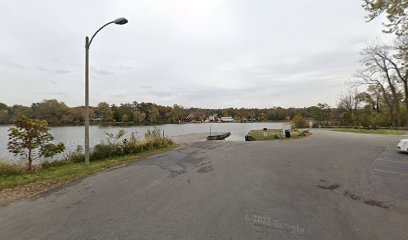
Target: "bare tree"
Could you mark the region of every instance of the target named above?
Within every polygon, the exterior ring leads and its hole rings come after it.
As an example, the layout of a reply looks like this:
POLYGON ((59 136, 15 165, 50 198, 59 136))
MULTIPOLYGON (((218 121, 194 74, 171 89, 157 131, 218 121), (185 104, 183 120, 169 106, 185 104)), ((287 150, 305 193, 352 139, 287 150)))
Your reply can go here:
POLYGON ((393 54, 393 55, 389 57, 387 56, 386 58, 388 62, 392 65, 392 70, 395 71, 398 81, 403 85, 404 99, 405 106, 407 110, 406 123, 406 127, 408 127, 408 36, 406 35, 403 37, 399 38, 397 44, 396 42, 396 46, 392 48, 393 54))
POLYGON ((350 115, 351 121, 350 123, 354 125, 357 115, 357 111, 359 107, 361 100, 359 97, 359 92, 355 88, 353 89, 349 89, 339 97, 338 102, 338 108, 346 110, 350 115))
POLYGON ((353 114, 356 114, 358 107, 359 107, 360 99, 358 98, 359 94, 357 90, 355 89, 348 89, 347 92, 343 93, 343 94, 338 100, 338 107, 344 109, 353 114))
POLYGON ((360 93, 359 94, 359 98, 362 102, 366 103, 366 108, 367 108, 371 111, 376 112, 378 113, 382 111, 382 105, 383 95, 382 91, 380 87, 376 85, 371 85, 369 86, 368 86, 367 90, 360 93))
POLYGON ((394 127, 400 126, 400 106, 401 96, 399 86, 398 84, 400 79, 396 70, 395 62, 392 62, 393 57, 390 52, 390 48, 387 46, 372 46, 363 50, 361 54, 362 56, 361 63, 363 67, 362 68, 357 75, 360 80, 358 84, 375 85, 379 87, 383 94, 383 97, 389 109, 391 117, 392 125, 394 127))

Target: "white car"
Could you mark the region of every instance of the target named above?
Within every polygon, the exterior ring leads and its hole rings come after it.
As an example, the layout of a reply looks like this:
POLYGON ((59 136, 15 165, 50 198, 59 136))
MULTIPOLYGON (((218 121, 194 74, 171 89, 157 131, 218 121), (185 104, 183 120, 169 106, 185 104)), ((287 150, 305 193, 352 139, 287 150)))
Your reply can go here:
POLYGON ((408 152, 408 139, 401 139, 399 143, 397 145, 398 150, 402 152, 408 152))

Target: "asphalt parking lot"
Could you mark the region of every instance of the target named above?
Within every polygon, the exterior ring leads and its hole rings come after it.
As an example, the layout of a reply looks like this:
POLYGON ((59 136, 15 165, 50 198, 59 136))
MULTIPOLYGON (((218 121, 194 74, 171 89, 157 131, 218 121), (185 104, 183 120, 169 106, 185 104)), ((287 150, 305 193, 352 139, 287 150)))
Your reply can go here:
POLYGON ((370 179, 374 187, 377 191, 385 193, 390 195, 408 200, 408 153, 404 153, 397 151, 396 146, 398 142, 393 142, 386 147, 385 151, 378 155, 370 167, 370 179))
POLYGON ((313 135, 303 139, 268 142, 201 141, 190 144, 185 142, 182 148, 136 162, 126 167, 104 172, 87 178, 77 183, 41 195, 35 198, 14 203, 0 209, 0 238, 9 240, 34 239, 218 239, 331 239, 408 240, 408 205, 407 194, 405 154, 398 154, 395 150, 395 144, 402 136, 368 135, 336 132, 325 130, 313 130, 313 135))

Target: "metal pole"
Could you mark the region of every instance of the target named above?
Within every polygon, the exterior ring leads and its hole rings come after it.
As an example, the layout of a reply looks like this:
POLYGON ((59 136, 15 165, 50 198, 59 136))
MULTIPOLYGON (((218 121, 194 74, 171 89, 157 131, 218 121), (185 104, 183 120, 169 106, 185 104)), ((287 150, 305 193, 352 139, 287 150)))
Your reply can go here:
POLYGON ((90 160, 90 156, 89 158, 90 153, 89 144, 89 39, 90 38, 86 37, 85 42, 86 53, 85 54, 85 112, 84 110, 85 118, 85 150, 85 164, 89 166, 90 160))
POLYGON ((123 18, 119 18, 115 20, 107 23, 101 27, 95 32, 90 40, 88 36, 86 36, 85 41, 85 50, 86 48, 85 57, 85 108, 84 112, 85 132, 85 164, 89 166, 90 160, 89 135, 89 49, 92 42, 97 33, 110 24, 114 23, 117 24, 122 25, 128 23, 127 19, 123 18))

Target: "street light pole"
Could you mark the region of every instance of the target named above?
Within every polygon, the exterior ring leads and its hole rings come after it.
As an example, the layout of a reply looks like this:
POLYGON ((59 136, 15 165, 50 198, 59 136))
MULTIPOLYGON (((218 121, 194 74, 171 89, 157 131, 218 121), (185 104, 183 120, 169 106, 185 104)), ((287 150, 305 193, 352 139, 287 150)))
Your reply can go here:
POLYGON ((89 38, 90 37, 86 36, 85 41, 85 50, 86 48, 85 55, 85 112, 84 110, 85 117, 84 122, 85 120, 85 150, 84 148, 85 154, 85 163, 87 166, 90 162, 89 136, 89 38))
POLYGON ((119 18, 107 23, 98 29, 93 35, 89 41, 89 36, 86 36, 85 41, 85 108, 84 112, 85 136, 85 163, 87 166, 90 162, 90 157, 89 136, 89 48, 93 40, 97 33, 105 27, 113 23, 120 25, 124 25, 129 21, 125 18, 119 18))

